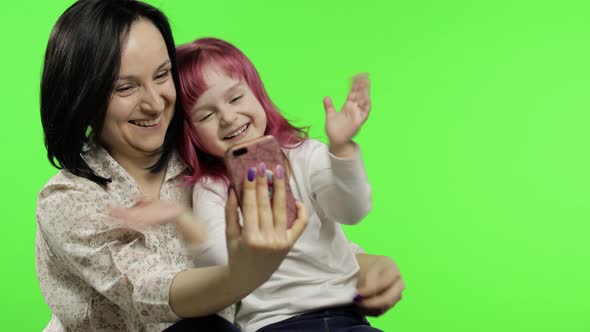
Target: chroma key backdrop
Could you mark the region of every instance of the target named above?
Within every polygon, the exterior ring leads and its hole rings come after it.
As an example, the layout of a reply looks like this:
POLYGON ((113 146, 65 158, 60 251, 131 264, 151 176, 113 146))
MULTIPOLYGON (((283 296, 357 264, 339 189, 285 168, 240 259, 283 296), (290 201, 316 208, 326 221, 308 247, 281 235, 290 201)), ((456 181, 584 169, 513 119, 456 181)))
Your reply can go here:
MULTIPOLYGON (((372 111, 367 123, 357 135, 373 190, 373 211, 358 225, 345 227, 346 235, 370 253, 391 256, 399 265, 407 287, 399 304, 384 315, 369 322, 385 331, 505 332, 512 331, 590 331, 590 55, 590 4, 586 1, 503 0, 347 1, 237 1, 149 0, 168 15, 178 44, 209 35, 225 39, 242 49, 256 65, 273 101, 295 125, 311 126, 310 136, 325 141, 323 95, 332 96, 338 109, 345 99, 353 74, 367 71, 372 81, 372 111)), ((57 172, 46 159, 39 110, 39 88, 44 52, 52 25, 72 1, 6 1, 0 10, 2 29, 0 123, 3 235, 0 242, 2 331, 41 331, 51 316, 42 296, 35 272, 34 245, 36 227, 35 210, 37 194, 45 182, 57 172)))

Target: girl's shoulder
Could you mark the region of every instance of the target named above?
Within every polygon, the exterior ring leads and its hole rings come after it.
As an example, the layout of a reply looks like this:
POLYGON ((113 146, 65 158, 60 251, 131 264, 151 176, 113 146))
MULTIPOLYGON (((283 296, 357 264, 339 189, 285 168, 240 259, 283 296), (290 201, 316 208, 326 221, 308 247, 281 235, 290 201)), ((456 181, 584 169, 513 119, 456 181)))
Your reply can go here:
POLYGON ((292 161, 304 159, 303 160, 310 158, 318 153, 327 153, 329 147, 324 143, 315 139, 307 139, 296 147, 291 149, 286 149, 284 150, 288 158, 292 161))
POLYGON ((309 138, 307 139, 306 139, 297 146, 293 148, 288 148, 284 149, 287 154, 292 153, 298 154, 302 153, 306 153, 317 149, 322 149, 327 148, 326 144, 318 140, 310 138, 309 138))
POLYGON ((215 197, 219 197, 225 199, 227 192, 227 185, 223 180, 219 179, 213 179, 206 177, 196 183, 193 188, 193 200, 204 199, 209 199, 215 197))

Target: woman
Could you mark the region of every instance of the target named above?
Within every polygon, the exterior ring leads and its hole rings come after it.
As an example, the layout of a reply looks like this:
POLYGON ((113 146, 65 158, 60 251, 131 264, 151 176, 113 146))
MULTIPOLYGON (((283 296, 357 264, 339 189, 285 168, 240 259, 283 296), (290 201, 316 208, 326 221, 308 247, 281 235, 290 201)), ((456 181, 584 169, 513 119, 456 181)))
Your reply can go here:
MULTIPOLYGON (((213 314, 242 298, 264 282, 278 266, 306 225, 305 210, 300 209, 296 226, 287 231, 282 227, 272 227, 284 222, 284 201, 269 202, 265 183, 246 182, 244 195, 250 209, 245 208, 243 228, 238 223, 235 194, 231 192, 226 211, 229 264, 225 266, 194 268, 174 227, 196 227, 190 213, 190 188, 182 187, 185 165, 175 152, 182 144, 182 115, 176 93, 178 83, 173 40, 167 19, 160 11, 146 4, 130 0, 81 0, 72 5, 58 20, 48 42, 41 86, 41 112, 48 156, 52 164, 63 169, 45 185, 39 195, 37 209, 38 226, 36 244, 37 271, 42 292, 53 314, 46 331, 160 331, 183 317, 204 317, 196 322, 205 330, 232 330, 213 314), (154 218, 168 217, 174 226, 165 225, 143 230, 128 229, 112 222, 107 209, 108 204, 134 208, 144 214, 152 208, 154 218), (133 200, 139 195, 149 198, 139 201, 133 200)), ((397 302, 403 286, 396 267, 388 258, 358 254, 361 271, 359 277, 361 305, 368 313, 379 314, 397 302)), ((281 193, 280 180, 276 191, 281 193)))

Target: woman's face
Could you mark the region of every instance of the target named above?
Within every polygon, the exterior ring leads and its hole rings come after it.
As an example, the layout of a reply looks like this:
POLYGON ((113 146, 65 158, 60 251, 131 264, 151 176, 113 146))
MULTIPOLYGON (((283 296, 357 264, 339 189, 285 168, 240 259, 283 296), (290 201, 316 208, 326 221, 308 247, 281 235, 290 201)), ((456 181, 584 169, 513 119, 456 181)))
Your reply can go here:
POLYGON ((171 65, 164 39, 158 29, 150 22, 146 20, 137 20, 131 25, 128 35, 121 48, 121 60, 119 73, 114 85, 113 91, 107 110, 103 129, 100 135, 100 139, 115 160, 141 158, 158 150, 163 144, 166 132, 173 116, 176 97, 176 91, 171 72, 171 65))
POLYGON ((244 80, 231 77, 224 73, 222 69, 215 65, 207 65, 204 70, 205 82, 208 88, 199 98, 192 110, 191 119, 196 132, 195 133, 205 150, 213 156, 222 157, 227 149, 234 145, 245 141, 263 136, 265 132, 267 121, 266 115, 262 106, 244 80))

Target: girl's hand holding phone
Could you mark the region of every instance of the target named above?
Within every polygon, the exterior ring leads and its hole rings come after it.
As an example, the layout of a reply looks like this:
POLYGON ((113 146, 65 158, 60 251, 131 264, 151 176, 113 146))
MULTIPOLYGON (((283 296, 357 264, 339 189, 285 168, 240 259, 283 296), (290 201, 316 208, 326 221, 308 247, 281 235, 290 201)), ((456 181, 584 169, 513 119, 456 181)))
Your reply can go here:
POLYGON ((229 284, 238 283, 247 283, 255 288, 270 277, 280 264, 304 230, 308 220, 305 208, 300 202, 296 202, 297 216, 291 228, 287 228, 287 213, 285 176, 275 176, 273 183, 273 193, 272 202, 269 196, 267 174, 265 169, 259 165, 258 169, 251 167, 248 171, 248 176, 244 179, 241 206, 243 218, 243 226, 240 225, 238 215, 238 199, 235 191, 231 188, 226 205, 226 232, 230 273, 232 279, 229 284))
POLYGON ((330 97, 324 97, 324 105, 326 112, 326 130, 330 143, 330 151, 333 155, 343 158, 354 156, 356 149, 352 139, 356 134, 367 119, 371 108, 370 91, 370 81, 367 73, 363 74, 358 74, 354 77, 351 90, 340 112, 336 112, 332 101, 330 97))

